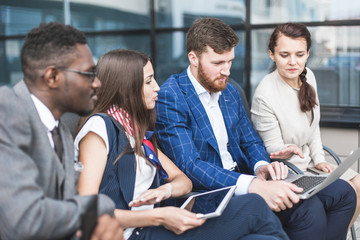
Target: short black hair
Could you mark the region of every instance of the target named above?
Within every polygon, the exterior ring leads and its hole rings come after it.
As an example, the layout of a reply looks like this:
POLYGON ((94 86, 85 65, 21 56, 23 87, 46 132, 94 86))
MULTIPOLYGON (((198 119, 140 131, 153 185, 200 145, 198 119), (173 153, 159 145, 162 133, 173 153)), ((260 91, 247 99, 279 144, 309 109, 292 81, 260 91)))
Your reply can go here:
POLYGON ((87 44, 85 34, 74 27, 55 22, 51 22, 49 23, 42 23, 37 27, 31 30, 26 36, 21 52, 21 60, 22 68, 25 78, 34 81, 36 78, 36 72, 41 69, 45 68, 48 66, 53 65, 65 67, 71 64, 74 59, 70 56, 75 53, 76 44, 87 44))

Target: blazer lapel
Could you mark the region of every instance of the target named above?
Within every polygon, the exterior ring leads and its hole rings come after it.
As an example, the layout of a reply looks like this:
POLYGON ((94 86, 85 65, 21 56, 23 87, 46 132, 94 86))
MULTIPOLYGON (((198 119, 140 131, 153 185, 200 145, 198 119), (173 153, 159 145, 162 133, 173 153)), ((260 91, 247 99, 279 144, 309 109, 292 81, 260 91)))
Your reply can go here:
POLYGON ((231 117, 234 116, 235 113, 233 111, 230 106, 231 102, 231 98, 230 100, 228 96, 225 96, 225 94, 221 94, 219 98, 219 105, 222 112, 224 121, 228 136, 228 139, 229 143, 234 141, 234 139, 232 136, 232 132, 230 128, 232 124, 231 121, 231 117))
MULTIPOLYGON (((31 94, 29 90, 24 81, 20 81, 19 83, 15 85, 14 90, 17 96, 22 99, 27 106, 26 110, 28 111, 30 116, 34 117, 34 122, 41 126, 42 132, 37 134, 39 134, 41 138, 45 140, 44 151, 49 151, 49 162, 43 164, 49 164, 49 174, 56 174, 56 186, 57 188, 55 192, 57 198, 63 198, 62 189, 62 184, 65 178, 64 169, 56 153, 52 148, 48 139, 47 131, 48 131, 44 124, 43 125, 38 113, 37 115, 37 110, 30 95, 31 94)), ((63 145, 64 141, 62 137, 63 145)), ((47 179, 51 179, 50 177, 47 179)), ((62 134, 63 137, 63 133, 62 134)))
MULTIPOLYGON (((125 154, 119 161, 122 160, 116 164, 117 169, 120 188, 124 198, 127 204, 128 203, 133 200, 135 183, 136 173, 135 168, 136 170, 136 166, 135 155, 132 149, 129 149, 130 152, 125 154)), ((128 139, 125 133, 119 123, 114 119, 110 117, 111 120, 118 129, 119 133, 118 146, 117 145, 118 151, 116 152, 120 153, 126 148, 128 144, 130 144, 128 139)))
POLYGON ((124 200, 128 203, 133 200, 134 193, 135 179, 136 175, 135 170, 135 155, 133 154, 125 154, 121 159, 122 163, 121 164, 117 164, 118 177, 119 181, 120 189, 123 194, 124 200))
POLYGON ((207 114, 191 82, 185 71, 179 82, 180 88, 184 94, 184 97, 188 104, 191 111, 192 111, 194 118, 204 137, 208 142, 219 154, 219 150, 217 142, 207 114))

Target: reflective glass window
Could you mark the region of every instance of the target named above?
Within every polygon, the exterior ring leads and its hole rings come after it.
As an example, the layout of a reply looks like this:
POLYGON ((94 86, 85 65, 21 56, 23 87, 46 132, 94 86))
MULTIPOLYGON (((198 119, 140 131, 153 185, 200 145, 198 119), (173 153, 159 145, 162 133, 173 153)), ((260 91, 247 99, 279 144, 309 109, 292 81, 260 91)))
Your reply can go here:
POLYGON ((334 0, 325 1, 303 0, 251 0, 251 24, 274 23, 293 21, 309 22, 314 21, 338 20, 351 19, 360 19, 360 1, 354 0, 340 0, 342 1, 334 0))
POLYGON ((245 22, 246 13, 245 0, 172 0, 155 0, 156 27, 160 28, 165 27, 179 28, 184 27, 189 27, 196 18, 200 17, 216 17, 231 25, 234 24, 240 24, 245 22))
POLYGON ((0 73, 1 71, 0 85, 13 85, 23 78, 21 67, 20 58, 20 53, 23 42, 23 40, 17 40, 15 39, 13 40, 0 41, 0 73))
POLYGON ((150 29, 149 8, 149 0, 105 0, 101 1, 89 0, 70 0, 71 24, 83 31, 102 31, 117 30, 140 29, 150 29))
POLYGON ((7 36, 12 35, 17 35, 26 34, 28 31, 37 26, 42 22, 50 22, 54 21, 63 22, 63 5, 62 1, 36 0, 29 1, 25 0, 9 1, 0 0, 0 36, 3 35, 7 36))
MULTIPOLYGON (((150 55, 150 40, 148 35, 116 35, 114 36, 95 36, 87 37, 88 44, 93 54, 95 63, 96 63, 99 58, 107 52, 111 50, 119 48, 126 49, 132 49, 137 50, 143 52, 148 55, 150 55)), ((0 80, 0 85, 13 85, 23 78, 22 69, 21 71, 20 54, 21 48, 23 44, 23 39, 19 40, 12 40, 0 41, 0 71, 2 74, 0 80)))
POLYGON ((106 36, 100 35, 102 36, 95 36, 87 37, 88 43, 94 57, 95 64, 99 58, 106 53, 114 49, 132 49, 140 51, 150 56, 150 42, 149 35, 120 35, 106 36))

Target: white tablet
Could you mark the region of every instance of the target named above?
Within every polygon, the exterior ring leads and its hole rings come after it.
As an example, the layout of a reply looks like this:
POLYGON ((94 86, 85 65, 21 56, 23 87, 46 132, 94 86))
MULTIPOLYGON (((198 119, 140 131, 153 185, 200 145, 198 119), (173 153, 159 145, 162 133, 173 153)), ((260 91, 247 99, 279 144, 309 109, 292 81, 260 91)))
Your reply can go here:
POLYGON ((180 208, 183 208, 192 211, 193 205, 194 207, 195 202, 199 202, 201 204, 202 201, 207 201, 205 200, 214 198, 221 199, 217 201, 219 204, 217 205, 215 210, 212 210, 200 212, 195 212, 203 214, 202 218, 210 218, 220 216, 226 207, 228 203, 233 195, 236 188, 235 184, 234 186, 226 187, 210 191, 197 194, 190 196, 183 204, 180 208))

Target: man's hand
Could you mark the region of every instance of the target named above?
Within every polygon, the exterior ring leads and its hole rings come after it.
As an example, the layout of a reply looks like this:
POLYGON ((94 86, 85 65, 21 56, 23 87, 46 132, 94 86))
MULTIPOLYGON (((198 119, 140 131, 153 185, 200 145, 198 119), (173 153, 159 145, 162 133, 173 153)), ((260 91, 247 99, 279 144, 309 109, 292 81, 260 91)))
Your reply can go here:
POLYGON ((162 207, 160 208, 155 208, 154 210, 158 211, 158 215, 161 219, 160 224, 164 226, 167 229, 179 235, 188 230, 202 225, 205 221, 205 220, 198 217, 197 214, 191 212, 187 210, 175 207, 162 207))
POLYGON ((290 145, 284 149, 281 150, 277 152, 271 153, 270 156, 271 159, 288 159, 294 155, 295 154, 299 156, 300 158, 304 158, 303 152, 298 146, 294 145, 290 145))
POLYGON ((299 202, 299 198, 295 192, 301 192, 304 190, 291 183, 282 181, 266 181, 260 180, 255 178, 251 183, 249 187, 249 193, 255 193, 261 196, 266 202, 272 211, 278 212, 287 208, 291 208, 295 204, 299 202))
POLYGON ((270 164, 261 166, 256 170, 256 173, 255 173, 258 178, 262 180, 266 180, 270 178, 273 180, 281 180, 286 178, 288 174, 288 167, 286 166, 281 162, 279 162, 275 161, 270 164))
POLYGON ((98 220, 97 225, 92 235, 91 240, 123 240, 123 229, 115 218, 113 218, 108 215, 103 215, 98 218, 98 220))

